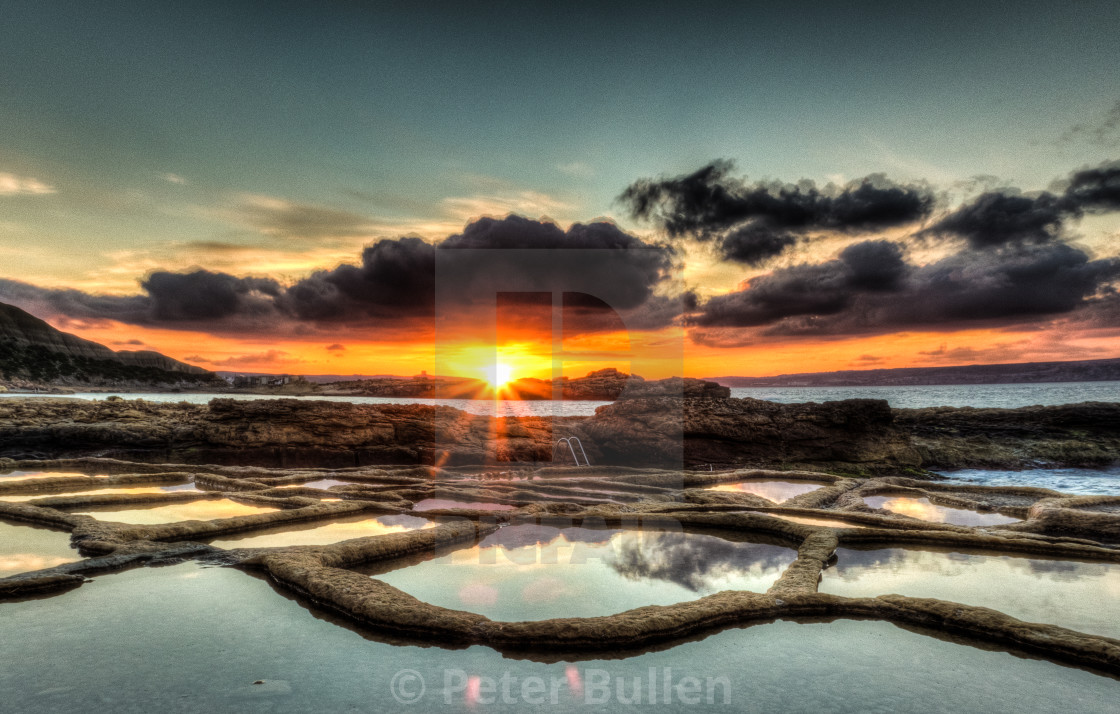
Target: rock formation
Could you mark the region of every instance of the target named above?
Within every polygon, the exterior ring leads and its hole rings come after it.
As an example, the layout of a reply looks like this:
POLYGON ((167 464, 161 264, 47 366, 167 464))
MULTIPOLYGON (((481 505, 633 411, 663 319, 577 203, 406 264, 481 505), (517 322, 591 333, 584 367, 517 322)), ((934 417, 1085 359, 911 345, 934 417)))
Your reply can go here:
POLYGON ((249 401, 216 398, 207 405, 150 403, 142 400, 98 401, 6 398, 0 401, 0 457, 115 456, 154 462, 170 462, 340 467, 379 463, 411 464, 551 463, 557 438, 577 435, 595 465, 722 467, 730 466, 801 465, 859 474, 967 466, 1018 468, 1042 464, 1060 466, 1114 463, 1120 454, 1120 405, 1090 403, 1060 407, 1030 407, 1012 410, 941 409, 892 410, 882 400, 851 400, 818 404, 781 404, 749 399, 635 399, 599 407, 593 417, 536 417, 491 419, 446 407, 419 405, 358 405, 339 401, 286 399, 249 401))

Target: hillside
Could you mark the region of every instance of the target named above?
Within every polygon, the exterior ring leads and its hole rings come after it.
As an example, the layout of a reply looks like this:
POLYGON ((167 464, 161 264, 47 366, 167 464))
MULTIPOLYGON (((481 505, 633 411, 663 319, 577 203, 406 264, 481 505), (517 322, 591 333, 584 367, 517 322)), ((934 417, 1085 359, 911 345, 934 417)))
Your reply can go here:
POLYGON ((789 374, 767 377, 740 377, 736 376, 712 377, 708 379, 729 387, 782 387, 805 386, 821 387, 844 386, 913 386, 932 385, 1107 381, 1120 381, 1120 358, 1082 361, 997 364, 939 367, 856 370, 829 372, 789 374))
POLYGON ((114 351, 100 344, 57 330, 45 322, 14 306, 0 303, 0 385, 17 388, 74 386, 113 387, 179 386, 190 387, 225 382, 216 375, 201 368, 178 361, 154 351, 114 351))

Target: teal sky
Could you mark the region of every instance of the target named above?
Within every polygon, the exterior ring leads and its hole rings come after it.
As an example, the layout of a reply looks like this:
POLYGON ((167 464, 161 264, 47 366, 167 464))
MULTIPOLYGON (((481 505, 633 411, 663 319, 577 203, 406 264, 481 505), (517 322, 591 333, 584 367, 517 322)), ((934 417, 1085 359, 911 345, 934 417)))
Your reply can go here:
POLYGON ((474 209, 496 206, 566 221, 622 215, 613 198, 635 178, 686 172, 713 158, 732 158, 750 178, 853 178, 880 171, 900 180, 926 179, 943 188, 977 174, 994 175, 1024 189, 1040 189, 1072 168, 1111 157, 1085 135, 1067 136, 1073 126, 1103 121, 1120 96, 1120 5, 1110 2, 1000 4, 940 3, 917 10, 899 3, 725 3, 620 5, 609 10, 564 3, 551 9, 528 3, 491 4, 485 9, 433 5, 404 11, 381 3, 75 3, 4 3, 0 42, 0 174, 41 182, 54 193, 0 196, 0 275, 60 284, 70 280, 96 287, 115 266, 119 291, 139 266, 180 268, 203 254, 158 251, 166 243, 261 244, 327 260, 320 234, 274 229, 245 196, 333 209, 369 220, 355 240, 326 241, 342 255, 376 235, 461 225, 474 209))

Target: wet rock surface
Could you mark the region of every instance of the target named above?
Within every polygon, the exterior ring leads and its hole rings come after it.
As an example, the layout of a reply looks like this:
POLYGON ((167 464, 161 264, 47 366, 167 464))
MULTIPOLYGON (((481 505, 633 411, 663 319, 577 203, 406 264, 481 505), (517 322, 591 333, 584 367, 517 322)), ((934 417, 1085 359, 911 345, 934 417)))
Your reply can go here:
POLYGON ((778 404, 754 399, 666 398, 624 399, 598 409, 593 417, 486 417, 437 405, 360 405, 342 402, 286 399, 248 401, 216 399, 206 405, 152 403, 141 400, 89 401, 57 399, 10 399, 0 402, 0 457, 45 459, 87 456, 117 457, 135 461, 339 468, 379 464, 551 464, 558 437, 578 436, 592 463, 655 467, 806 466, 838 472, 868 474, 991 463, 1014 468, 1036 463, 1075 464, 1111 462, 1120 451, 1120 406, 1097 404, 1011 410, 938 409, 930 410, 891 410, 883 400, 850 400, 817 404, 778 404))

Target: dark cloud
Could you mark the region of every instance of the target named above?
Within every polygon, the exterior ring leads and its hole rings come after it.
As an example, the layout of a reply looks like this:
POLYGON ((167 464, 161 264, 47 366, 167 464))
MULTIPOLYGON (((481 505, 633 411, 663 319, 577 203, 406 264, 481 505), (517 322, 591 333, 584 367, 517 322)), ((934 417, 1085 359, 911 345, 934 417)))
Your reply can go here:
POLYGON ((1086 169, 1075 172, 1071 175, 1065 193, 1065 200, 1076 210, 1091 212, 1107 212, 1120 211, 1120 162, 1111 162, 1092 169, 1086 169))
POLYGON ((141 287, 148 293, 150 301, 149 316, 153 323, 168 322, 218 320, 235 315, 263 316, 272 311, 272 300, 280 295, 282 288, 275 280, 260 278, 241 278, 223 273, 198 270, 188 273, 154 272, 141 282, 141 287))
POLYGON ((730 161, 716 161, 688 175, 656 180, 643 179, 632 184, 618 198, 636 219, 655 221, 672 237, 690 236, 701 241, 715 240, 725 258, 749 264, 758 264, 782 252, 797 241, 797 236, 815 230, 861 233, 914 222, 927 217, 935 204, 932 192, 924 186, 896 184, 879 173, 837 188, 830 186, 820 190, 812 181, 803 180, 797 184, 749 183, 732 175, 734 167, 730 161))
POLYGON ((1065 314, 1089 307, 1111 291, 1108 283, 1120 277, 1120 258, 1093 260, 1081 250, 1064 243, 1020 244, 982 250, 967 249, 926 266, 907 265, 892 245, 881 240, 852 245, 838 259, 815 265, 797 265, 751 279, 743 290, 712 298, 689 318, 692 325, 711 328, 764 327, 766 335, 865 334, 928 326, 941 326, 990 321, 1007 323, 1065 314))
POLYGON ((897 244, 883 240, 863 242, 849 246, 841 252, 839 258, 848 271, 847 282, 851 288, 875 292, 896 290, 910 269, 903 259, 902 250, 897 244))
POLYGON ((340 353, 346 351, 346 346, 340 343, 335 343, 324 347, 329 352, 336 352, 340 353))
POLYGON ((750 265, 759 265, 768 259, 781 253, 789 247, 795 245, 798 239, 790 232, 776 228, 761 221, 757 221, 729 231, 719 239, 720 254, 726 259, 750 265))
POLYGON ((974 249, 1001 245, 1015 241, 1041 243, 1054 240, 1057 236, 1067 211, 1064 202, 1050 192, 1031 197, 1011 193, 997 192, 987 192, 953 212, 926 230, 924 234, 955 235, 965 238, 974 249))
POLYGON ((1059 240, 1065 221, 1090 213, 1120 211, 1120 163, 1114 162, 1074 172, 1062 184, 1065 188, 1059 193, 1047 192, 1026 196, 1011 189, 986 192, 952 212, 925 230, 920 235, 955 235, 966 239, 972 248, 986 248, 1015 243, 1043 243, 1059 240))
POLYGON ((566 231, 551 223, 510 216, 503 219, 484 218, 469 224, 462 234, 451 236, 440 244, 437 254, 437 275, 442 308, 450 302, 468 303, 492 301, 491 292, 495 289, 507 293, 580 292, 602 301, 619 311, 640 309, 653 295, 654 288, 671 277, 675 266, 675 252, 669 247, 649 244, 608 222, 573 225, 566 231))
POLYGON ((278 297, 277 304, 286 313, 301 321, 320 322, 391 320, 430 315, 433 309, 435 286, 435 247, 418 238, 407 237, 394 240, 383 239, 363 250, 360 265, 343 264, 330 271, 318 271, 289 287, 278 297))
POLYGON ((0 280, 0 301, 17 304, 34 313, 71 319, 119 321, 130 324, 233 333, 291 331, 301 334, 342 327, 420 329, 430 325, 435 310, 437 287, 453 306, 469 308, 476 303, 494 305, 492 286, 504 281, 503 291, 533 293, 572 290, 573 282, 618 310, 639 312, 648 324, 656 315, 659 327, 681 314, 668 314, 672 302, 654 298, 653 289, 672 274, 674 252, 667 247, 649 245, 609 223, 576 224, 566 231, 553 224, 512 216, 500 220, 487 218, 469 224, 464 231, 434 246, 416 237, 380 240, 363 249, 359 263, 318 271, 288 286, 270 278, 237 276, 200 269, 181 273, 156 270, 141 281, 142 295, 124 297, 91 295, 77 290, 51 290, 9 280, 0 280))

